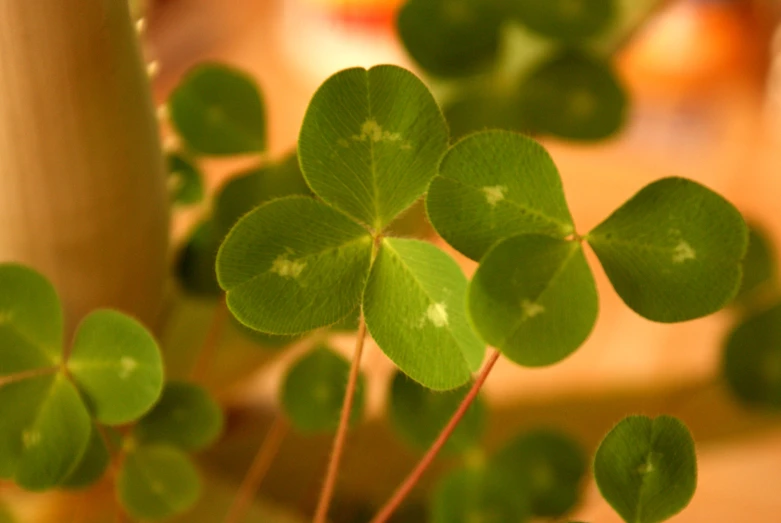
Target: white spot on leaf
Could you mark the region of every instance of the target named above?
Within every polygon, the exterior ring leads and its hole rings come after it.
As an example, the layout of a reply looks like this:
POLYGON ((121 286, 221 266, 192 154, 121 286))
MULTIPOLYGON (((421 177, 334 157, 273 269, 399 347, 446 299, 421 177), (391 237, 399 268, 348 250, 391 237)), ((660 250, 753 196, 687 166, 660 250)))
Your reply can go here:
POLYGON ((675 264, 682 263, 688 260, 692 260, 696 259, 696 252, 691 246, 691 245, 684 241, 680 241, 674 250, 672 260, 675 264))
POLYGON ((129 378, 131 374, 135 371, 138 366, 138 362, 130 357, 125 356, 120 359, 120 368, 119 375, 120 379, 125 380, 129 378))
POLYGON ((481 189, 484 194, 489 205, 494 206, 505 198, 505 194, 507 191, 507 186, 491 186, 489 187, 484 187, 481 189))
POLYGON ((353 135, 351 139, 358 141, 365 141, 369 140, 376 143, 379 142, 398 142, 402 139, 400 133, 393 133, 383 130, 376 120, 370 119, 365 122, 362 126, 360 135, 353 135))
POLYGON ((282 255, 275 259, 272 265, 271 271, 283 277, 290 278, 298 278, 303 270, 306 266, 306 262, 291 260, 287 259, 286 255, 282 255))
POLYGON ((41 440, 41 433, 36 430, 25 430, 22 434, 22 441, 25 448, 28 449, 35 446, 39 444, 41 440))
POLYGON ((426 312, 426 319, 432 323, 435 327, 445 327, 448 323, 448 316, 445 303, 434 303, 429 306, 426 312))
POLYGON ((521 304, 523 319, 528 319, 533 318, 545 312, 545 307, 538 303, 527 300, 523 300, 521 304))
POLYGON ((9 310, 4 312, 0 312, 0 324, 10 323, 12 319, 12 314, 9 310))

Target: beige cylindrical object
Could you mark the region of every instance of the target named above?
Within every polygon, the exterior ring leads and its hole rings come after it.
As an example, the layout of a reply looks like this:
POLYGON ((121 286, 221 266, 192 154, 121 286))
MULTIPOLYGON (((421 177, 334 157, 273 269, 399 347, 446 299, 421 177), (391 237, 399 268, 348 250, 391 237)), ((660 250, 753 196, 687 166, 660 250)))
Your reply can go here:
POLYGON ((144 65, 126 0, 1 0, 0 5, 0 262, 14 261, 29 265, 51 278, 65 305, 67 336, 82 317, 97 307, 111 307, 127 312, 149 325, 154 323, 161 304, 165 280, 168 243, 168 201, 157 124, 144 65))

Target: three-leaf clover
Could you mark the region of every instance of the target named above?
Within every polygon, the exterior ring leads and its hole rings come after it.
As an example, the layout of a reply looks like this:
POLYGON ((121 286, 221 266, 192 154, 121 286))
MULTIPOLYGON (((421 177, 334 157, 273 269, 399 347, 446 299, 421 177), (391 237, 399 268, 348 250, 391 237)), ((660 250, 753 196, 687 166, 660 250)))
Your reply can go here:
POLYGON ((369 332, 385 353, 409 376, 432 389, 450 389, 465 384, 482 361, 484 347, 467 324, 464 302, 467 281, 457 264, 441 250, 425 242, 386 237, 383 231, 425 192, 449 143, 446 124, 431 94, 416 76, 396 66, 380 66, 367 70, 358 68, 345 70, 329 78, 315 94, 305 116, 298 143, 298 155, 305 180, 319 200, 294 196, 270 201, 241 218, 225 239, 217 258, 218 281, 227 294, 227 305, 241 322, 254 329, 275 334, 296 334, 332 325, 361 306, 369 332))
POLYGON ((63 352, 63 315, 59 299, 52 285, 37 272, 17 264, 2 264, 0 268, 0 350, 0 408, 4 414, 0 420, 0 477, 13 480, 22 487, 31 490, 45 490, 63 483, 77 468, 87 450, 96 446, 94 422, 106 425, 119 425, 133 421, 145 413, 159 397, 163 386, 162 360, 155 340, 139 322, 118 312, 107 310, 96 311, 87 316, 78 327, 70 351, 63 352))
POLYGON ((582 248, 587 242, 597 255, 620 297, 636 312, 649 319, 662 322, 679 322, 708 315, 724 307, 737 293, 747 241, 747 228, 739 212, 725 199, 704 186, 682 178, 667 178, 650 184, 584 237, 577 235, 555 166, 545 151, 531 139, 506 131, 490 131, 474 134, 454 145, 443 159, 427 194, 427 209, 434 228, 455 248, 480 263, 467 292, 469 320, 482 339, 522 366, 551 365, 568 356, 586 340, 597 320, 598 298, 594 279, 582 248))

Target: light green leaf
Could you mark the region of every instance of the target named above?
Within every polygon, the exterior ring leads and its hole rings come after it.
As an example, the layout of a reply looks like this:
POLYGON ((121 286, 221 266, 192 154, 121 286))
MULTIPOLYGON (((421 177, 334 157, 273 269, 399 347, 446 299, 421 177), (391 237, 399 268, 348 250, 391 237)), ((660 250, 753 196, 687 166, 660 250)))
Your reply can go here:
POLYGON ((739 212, 724 198, 698 183, 680 178, 666 178, 648 185, 588 234, 587 240, 596 253, 615 289, 626 304, 640 315, 657 322, 680 322, 708 315, 722 308, 736 295, 741 279, 741 261, 746 251, 748 235, 746 226, 739 212))
POLYGON ((93 423, 90 430, 89 443, 80 461, 75 468, 59 486, 62 488, 73 489, 81 489, 92 485, 102 478, 110 462, 111 457, 102 436, 93 423))
POLYGON ((219 406, 204 388, 195 384, 184 382, 167 382, 162 395, 151 411, 142 417, 134 427, 134 433, 136 440, 144 444, 151 443, 163 443, 192 451, 206 448, 216 441, 223 429, 223 415, 219 406))
MULTIPOLYGON (((392 380, 388 412, 392 426, 405 441, 418 450, 423 451, 427 450, 439 435, 459 406, 471 387, 470 384, 452 391, 438 392, 427 389, 398 371, 392 380)), ((485 427, 486 417, 486 407, 479 395, 466 412, 443 448, 443 452, 456 453, 465 453, 475 448, 479 443, 485 427)))
POLYGON ((261 95, 253 79, 241 71, 220 64, 202 64, 189 71, 170 96, 168 103, 171 121, 179 135, 193 152, 208 155, 229 155, 264 152, 266 146, 265 111, 261 95))
POLYGON ((487 69, 496 61, 499 50, 501 15, 494 5, 483 0, 408 0, 399 11, 397 25, 399 36, 407 51, 424 69, 433 74, 443 76, 460 76, 472 74, 487 69))
POLYGON ((457 263, 448 255, 433 245, 422 241, 385 238, 371 271, 364 295, 364 312, 368 329, 375 341, 390 359, 406 374, 426 387, 437 390, 447 390, 463 385, 471 379, 471 373, 480 368, 485 349, 468 324, 464 305, 467 281, 457 263))
POLYGON ((214 298, 222 295, 222 290, 218 285, 215 269, 216 259, 220 244, 220 239, 213 220, 205 220, 197 224, 177 255, 176 262, 176 276, 184 291, 195 296, 210 298, 214 298))
POLYGON ((203 200, 205 191, 203 182, 202 175, 195 163, 178 153, 168 153, 167 160, 169 176, 168 181, 172 200, 175 204, 184 205, 192 205, 198 203, 203 200))
POLYGON ((0 387, 0 444, 0 477, 15 480, 18 485, 28 490, 39 491, 50 489, 61 483, 77 465, 87 447, 90 434, 90 421, 88 413, 75 388, 65 376, 58 374, 25 379, 0 387))
POLYGON ((614 0, 523 0, 508 3, 510 13, 532 31, 546 37, 567 42, 577 42, 599 34, 607 29, 616 15, 617 7, 614 0))
POLYGON ((370 264, 372 239, 365 229, 334 209, 312 198, 292 196, 269 202, 242 218, 223 243, 217 258, 217 273, 220 284, 227 292, 227 304, 238 320, 256 330, 276 334, 296 334, 335 323, 355 309, 359 302, 370 264))
POLYGON ((291 195, 310 195, 312 191, 308 187, 299 168, 297 154, 293 152, 280 163, 257 168, 241 174, 227 181, 219 191, 215 199, 214 220, 217 226, 219 238, 224 237, 241 217, 260 205, 270 200, 291 195))
POLYGON ((0 345, 0 376, 6 376, 30 370, 57 365, 62 357, 63 315, 59 299, 55 290, 48 280, 37 272, 24 266, 10 263, 0 265, 0 345))
POLYGON ((777 266, 778 262, 774 246, 766 231, 757 225, 750 225, 749 230, 749 238, 748 249, 742 263, 743 273, 741 286, 735 300, 748 306, 753 299, 776 283, 777 279, 777 266))
POLYGON ((781 410, 781 301, 770 308, 743 320, 728 336, 722 362, 723 372, 730 388, 739 399, 749 405, 781 410))
POLYGON ((474 260, 479 260, 491 246, 503 238, 525 233, 537 233, 562 238, 574 232, 574 225, 566 202, 557 168, 544 148, 532 139, 508 131, 488 131, 469 136, 452 147, 440 164, 438 176, 431 182, 426 201, 428 214, 432 223, 441 236, 456 249, 474 260))
POLYGON ((489 466, 504 477, 507 485, 519 495, 523 493, 529 498, 532 512, 535 517, 554 518, 560 517, 572 509, 578 501, 581 481, 587 468, 586 459, 583 451, 578 444, 562 433, 540 429, 522 434, 515 438, 491 458, 489 466))
POLYGON ((303 122, 299 138, 299 157, 304 176, 314 192, 324 200, 377 231, 381 230, 424 193, 447 146, 448 136, 446 123, 432 95, 421 81, 410 72, 396 66, 384 65, 367 70, 359 68, 345 70, 331 77, 321 86, 312 99, 303 122))
MULTIPOLYGON (((334 431, 338 425, 350 370, 350 362, 326 347, 321 346, 314 349, 292 365, 283 381, 282 388, 282 405, 293 426, 298 430, 305 433, 334 431)), ((363 376, 359 375, 354 396, 350 419, 351 424, 357 423, 362 416, 365 399, 365 385, 363 376)))
POLYGON ((83 395, 95 418, 102 424, 111 425, 123 424, 137 419, 153 406, 160 396, 163 385, 163 367, 161 355, 155 340, 145 327, 135 320, 118 312, 107 310, 99 310, 86 317, 78 327, 68 363, 68 369, 83 395))
POLYGON ((627 96, 609 64, 593 57, 572 50, 556 55, 534 68, 525 78, 520 88, 517 102, 521 113, 518 117, 531 132, 542 134, 548 134, 566 139, 587 141, 604 139, 617 132, 624 123, 627 104, 627 96))
POLYGON ((509 238, 497 244, 486 254, 473 278, 468 291, 468 309, 471 321, 478 333, 488 344, 497 348, 509 359, 521 365, 534 367, 553 364, 570 355, 587 339, 596 321, 598 313, 598 297, 594 280, 579 243, 538 235, 522 235, 509 238))
POLYGON ((627 523, 658 523, 671 517, 687 506, 695 492, 697 480, 697 469, 694 442, 686 426, 676 418, 661 416, 653 419, 643 416, 630 416, 621 421, 608 433, 597 450, 594 463, 594 473, 597 485, 602 495, 627 523))
POLYGON ((513 491, 509 488, 503 477, 497 474, 491 468, 458 469, 445 476, 435 491, 431 511, 431 523, 467 523, 480 522, 505 523, 524 523, 530 519, 530 515, 527 498, 521 493, 513 491))
POLYGON ((117 490, 120 503, 134 519, 155 520, 164 519, 185 512, 193 506, 200 496, 201 484, 198 472, 186 454, 174 447, 163 445, 151 445, 139 447, 128 453, 124 460, 117 479, 117 490))

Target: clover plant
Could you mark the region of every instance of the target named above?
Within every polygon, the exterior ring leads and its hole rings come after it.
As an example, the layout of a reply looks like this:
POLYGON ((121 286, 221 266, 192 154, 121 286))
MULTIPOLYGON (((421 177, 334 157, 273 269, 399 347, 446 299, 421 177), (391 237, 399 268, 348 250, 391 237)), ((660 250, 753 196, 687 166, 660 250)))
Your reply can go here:
MULTIPOLYGON (((576 505, 589 467, 601 494, 627 523, 658 523, 686 507, 697 488, 695 444, 685 424, 672 417, 630 416, 618 422, 600 443, 590 468, 581 445, 559 430, 540 428, 520 432, 496 450, 484 445, 489 407, 479 393, 499 357, 524 367, 546 367, 566 359, 587 340, 598 318, 599 297, 586 249, 591 249, 621 300, 637 314, 655 322, 674 323, 706 316, 736 302, 748 310, 727 341, 723 371, 734 392, 748 403, 777 409, 781 402, 781 310, 776 302, 761 308, 754 301, 775 285, 772 253, 758 232, 750 233, 739 211, 709 188, 680 176, 661 179, 647 185, 590 231, 577 230, 556 164, 540 142, 511 130, 470 130, 497 126, 580 140, 600 139, 617 131, 623 120, 627 99, 607 60, 615 39, 614 24, 627 5, 616 1, 488 2, 473 0, 408 0, 398 16, 399 33, 415 61, 434 75, 462 78, 497 68, 507 24, 520 24, 546 48, 509 91, 466 94, 443 111, 422 79, 396 65, 345 69, 328 78, 314 94, 301 125, 297 148, 280 160, 267 158, 264 97, 251 78, 233 67, 212 63, 196 66, 172 92, 165 111, 179 140, 168 156, 172 205, 202 205, 203 217, 178 252, 174 270, 184 293, 210 299, 231 312, 229 326, 276 354, 294 345, 301 350, 281 377, 278 422, 252 464, 225 522, 240 521, 288 426, 302 434, 334 433, 334 445, 313 521, 321 523, 328 517, 348 428, 362 423, 369 385, 359 368, 365 339, 369 336, 396 367, 386 394, 389 423, 410 452, 424 453, 420 463, 370 521, 387 522, 441 450, 451 463, 430 494, 429 520, 438 523, 481 521, 513 522, 566 517, 576 505), (207 198, 199 163, 204 157, 246 156, 254 162, 207 198), (345 333, 355 338, 354 354, 346 359, 333 341, 345 333), (470 280, 461 269, 461 256, 479 263, 470 280)), ((137 321, 115 310, 97 310, 83 319, 70 344, 63 340, 63 313, 55 289, 41 274, 15 263, 0 266, 0 476, 27 490, 82 489, 108 477, 124 514, 135 520, 159 520, 189 513, 205 488, 192 456, 219 441, 224 413, 211 392, 191 379, 164 378, 163 355, 153 335, 137 321)))
POLYGON ((624 88, 610 61, 625 33, 632 32, 634 16, 654 8, 656 2, 609 0, 506 1, 502 0, 407 0, 400 9, 396 23, 399 36, 411 58, 426 72, 446 85, 444 110, 454 138, 485 128, 504 128, 581 141, 601 140, 614 134, 624 125, 628 102, 624 88))

